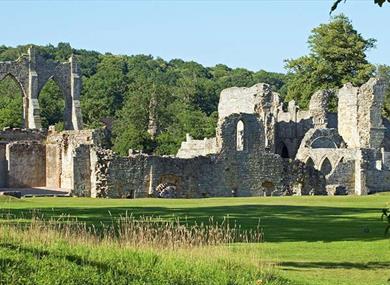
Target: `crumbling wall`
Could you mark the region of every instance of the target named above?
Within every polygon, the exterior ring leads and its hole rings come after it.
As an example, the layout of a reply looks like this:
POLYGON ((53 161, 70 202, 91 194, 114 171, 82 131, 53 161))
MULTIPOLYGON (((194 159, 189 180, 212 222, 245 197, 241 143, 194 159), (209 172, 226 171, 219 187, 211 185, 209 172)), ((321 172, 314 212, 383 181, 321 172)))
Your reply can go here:
POLYGON ((332 173, 328 176, 326 180, 328 185, 335 185, 343 187, 345 189, 345 193, 351 194, 355 194, 355 160, 349 160, 346 158, 342 157, 334 166, 332 173))
POLYGON ((305 134, 309 129, 313 127, 313 120, 309 111, 299 110, 299 107, 296 105, 294 100, 288 102, 287 110, 284 110, 284 104, 280 105, 277 117, 276 132, 276 147, 275 152, 281 156, 291 158, 295 158, 296 155, 301 142, 305 134), (287 155, 283 149, 286 148, 288 152, 287 155))
POLYGON ((182 142, 179 150, 176 156, 176 157, 183 158, 190 158, 198 156, 205 156, 211 154, 216 154, 218 151, 216 140, 216 138, 206 138, 202 140, 193 140, 189 134, 187 134, 186 139, 186 141, 182 142))
POLYGON ((12 142, 7 145, 6 154, 8 165, 8 187, 11 188, 36 187, 41 187, 46 185, 46 165, 45 167, 46 156, 45 145, 35 142, 25 142, 12 142))
POLYGON ((43 142, 46 138, 47 134, 47 130, 30 129, 10 128, 6 128, 1 131, 0 132, 0 141, 8 142, 27 141, 32 141, 43 142))
POLYGON ((383 142, 385 129, 382 123, 382 119, 381 115, 383 106, 385 86, 384 81, 372 77, 368 82, 360 87, 355 87, 350 84, 346 84, 339 90, 338 113, 338 127, 340 135, 343 137, 349 148, 380 148, 383 142))
POLYGON ((81 196, 91 196, 91 149, 92 146, 99 147, 107 145, 106 137, 104 130, 78 130, 57 132, 51 128, 46 139, 47 167, 47 187, 52 187, 72 190, 74 195, 81 196))
POLYGON ((295 195, 299 196, 304 195, 326 195, 326 181, 324 175, 319 171, 312 166, 298 160, 284 160, 282 169, 283 185, 283 195, 295 195))
POLYGON ((96 188, 96 197, 124 198, 129 198, 153 196, 157 187, 161 184, 167 182, 174 183, 176 188, 175 197, 188 198, 214 196, 218 195, 218 191, 214 191, 214 186, 218 187, 213 177, 212 157, 199 157, 191 159, 182 159, 173 157, 151 156, 140 154, 127 157, 121 157, 103 150, 97 150, 97 158, 95 166, 96 188))

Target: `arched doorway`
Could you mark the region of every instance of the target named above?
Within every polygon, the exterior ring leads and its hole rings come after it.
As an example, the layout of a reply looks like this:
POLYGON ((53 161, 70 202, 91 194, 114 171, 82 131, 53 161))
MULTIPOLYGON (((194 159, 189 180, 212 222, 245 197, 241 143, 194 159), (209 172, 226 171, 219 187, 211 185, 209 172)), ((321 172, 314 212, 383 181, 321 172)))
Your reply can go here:
POLYGON ((274 193, 275 188, 274 184, 270 181, 265 181, 262 183, 262 187, 264 192, 264 196, 272 196, 273 191, 274 193))
POLYGON ((154 191, 155 196, 159 198, 173 198, 177 197, 177 191, 179 190, 181 178, 180 177, 173 174, 165 174, 167 175, 162 175, 159 180, 159 184, 157 186, 154 191))
POLYGON ((281 149, 281 154, 282 158, 290 158, 290 156, 286 145, 283 143, 282 150, 281 149))
POLYGON ((24 127, 24 117, 23 112, 24 96, 20 85, 16 79, 11 75, 6 75, 0 82, 0 129, 7 127, 15 128, 19 128, 24 127))
POLYGON ((284 142, 280 142, 278 145, 277 150, 276 152, 283 158, 291 158, 290 155, 289 151, 285 143, 284 142))

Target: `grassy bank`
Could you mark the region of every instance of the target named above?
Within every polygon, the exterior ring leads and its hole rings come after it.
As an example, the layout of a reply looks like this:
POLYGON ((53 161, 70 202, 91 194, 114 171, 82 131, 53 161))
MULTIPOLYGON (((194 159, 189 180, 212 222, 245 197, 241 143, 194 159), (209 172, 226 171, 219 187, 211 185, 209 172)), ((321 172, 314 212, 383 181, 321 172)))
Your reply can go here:
MULTIPOLYGON (((176 276, 199 276, 193 282, 186 280, 187 284, 256 284, 257 280, 286 284, 288 279, 291 284, 387 284, 390 277, 390 240, 384 237, 384 223, 380 221, 380 209, 390 202, 390 195, 375 195, 364 197, 290 197, 250 198, 224 198, 189 200, 159 200, 151 199, 129 200, 86 199, 78 198, 35 198, 18 200, 0 199, 1 213, 9 219, 21 217, 28 221, 32 214, 31 209, 46 217, 58 218, 63 214, 68 214, 90 225, 109 224, 117 217, 132 213, 136 216, 159 216, 166 220, 180 217, 190 223, 208 222, 211 215, 219 220, 228 215, 230 220, 248 229, 257 226, 259 219, 264 232, 265 243, 257 244, 238 244, 226 247, 218 246, 218 254, 209 248, 202 248, 179 253, 174 251, 155 251, 151 253, 149 249, 135 249, 140 254, 155 254, 161 262, 162 269, 156 269, 154 277, 165 276, 162 284, 182 284, 172 277, 176 276), (183 266, 172 266, 173 270, 163 267, 183 262, 183 266), (216 280, 215 283, 201 283, 205 280, 216 280), (281 277, 286 279, 275 279, 275 275, 281 277), (240 273, 249 278, 244 280, 240 273), (192 270, 196 270, 197 274, 191 274, 192 270), (210 257, 220 256, 215 259, 210 257)), ((107 246, 86 244, 82 245, 76 243, 63 252, 80 252, 79 257, 84 260, 115 264, 121 260, 127 274, 133 270, 154 267, 141 262, 139 267, 135 267, 133 262, 119 256, 134 253, 134 249, 122 249, 112 245, 110 251, 107 246), (83 249, 73 249, 73 247, 88 248, 86 256, 83 249)), ((21 261, 28 260, 26 252, 15 247, 16 242, 12 242, 12 247, 1 246, 2 255, 7 254, 14 259, 20 254, 21 261)), ((70 266, 80 274, 90 266, 81 266, 72 262, 70 266)), ((41 247, 51 252, 56 252, 59 244, 48 244, 41 247)), ((24 241, 23 246, 29 248, 40 247, 36 243, 24 241)), ((140 275, 133 280, 144 280, 137 284, 161 284, 142 279, 140 275)), ((42 261, 34 257, 29 257, 36 261, 39 269, 42 261)), ((54 257, 66 262, 71 262, 63 257, 54 257)), ((51 284, 69 284, 67 283, 47 283, 51 284)))

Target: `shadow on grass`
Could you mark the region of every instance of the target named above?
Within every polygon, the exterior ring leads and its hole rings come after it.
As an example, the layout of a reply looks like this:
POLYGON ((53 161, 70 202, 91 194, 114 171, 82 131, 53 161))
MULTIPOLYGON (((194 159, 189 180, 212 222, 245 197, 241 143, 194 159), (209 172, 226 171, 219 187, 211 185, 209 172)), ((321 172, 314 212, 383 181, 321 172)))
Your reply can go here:
POLYGON ((282 262, 277 264, 283 267, 287 267, 287 271, 291 268, 312 269, 357 269, 361 270, 384 269, 390 269, 390 262, 371 262, 363 263, 343 262, 282 262))
MULTIPOLYGON (((63 254, 50 252, 51 251, 36 248, 24 247, 20 245, 16 245, 9 243, 0 243, 0 247, 6 249, 19 253, 32 255, 36 259, 42 259, 49 256, 54 258, 65 259, 69 262, 71 262, 79 266, 91 266, 103 271, 118 271, 117 268, 113 268, 104 263, 94 261, 74 255, 63 254)), ((129 273, 127 272, 119 272, 122 274, 129 273)))
POLYGON ((259 222, 265 234, 265 240, 271 242, 300 241, 322 241, 326 242, 346 240, 374 240, 383 239, 383 224, 379 218, 381 209, 371 208, 349 208, 314 206, 259 205, 240 205, 236 206, 226 206, 182 208, 148 207, 116 207, 82 208, 77 207, 51 208, 25 209, 0 209, 0 214, 29 219, 36 214, 45 218, 57 218, 63 214, 68 215, 88 224, 98 225, 102 223, 109 224, 118 217, 131 214, 135 216, 152 216, 166 218, 180 217, 183 222, 193 223, 208 222, 211 216, 220 221, 228 215, 231 224, 235 222, 245 229, 257 226, 259 222))

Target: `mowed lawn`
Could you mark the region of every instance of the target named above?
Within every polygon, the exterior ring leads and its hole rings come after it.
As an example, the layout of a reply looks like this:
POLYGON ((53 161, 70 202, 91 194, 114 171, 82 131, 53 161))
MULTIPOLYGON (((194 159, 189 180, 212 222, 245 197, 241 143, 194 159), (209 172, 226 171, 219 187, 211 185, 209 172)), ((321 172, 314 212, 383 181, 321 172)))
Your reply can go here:
POLYGON ((125 200, 78 198, 52 198, 0 199, 1 215, 13 215, 29 219, 33 211, 45 217, 56 217, 62 214, 68 214, 88 223, 93 224, 110 223, 115 217, 132 214, 139 216, 158 216, 168 219, 179 217, 189 222, 206 222, 212 217, 219 219, 228 216, 231 223, 235 222, 245 228, 254 228, 260 223, 265 235, 265 243, 253 245, 239 244, 228 249, 241 258, 259 255, 263 261, 277 264, 277 274, 296 284, 390 284, 390 238, 384 238, 385 223, 380 220, 381 210, 390 204, 390 194, 380 194, 363 197, 350 196, 328 197, 264 197, 242 198, 176 199, 169 200, 159 199, 145 199, 125 200))

